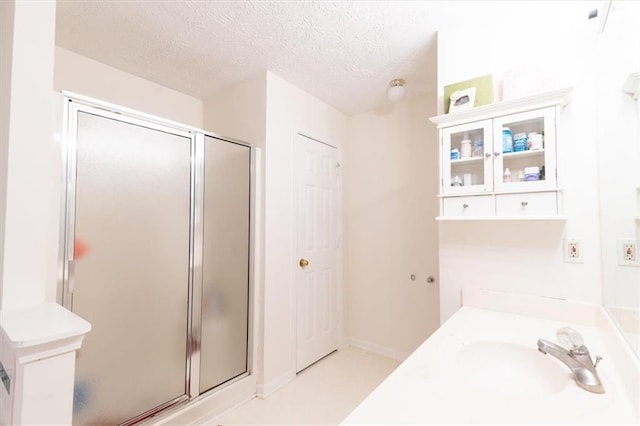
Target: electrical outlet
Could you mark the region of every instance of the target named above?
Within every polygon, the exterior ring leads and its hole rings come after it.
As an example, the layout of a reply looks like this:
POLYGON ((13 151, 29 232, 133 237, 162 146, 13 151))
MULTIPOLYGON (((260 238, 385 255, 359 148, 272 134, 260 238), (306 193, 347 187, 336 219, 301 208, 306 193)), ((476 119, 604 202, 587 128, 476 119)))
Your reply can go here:
POLYGON ((636 248, 635 244, 631 243, 627 243, 623 244, 623 257, 625 261, 629 261, 633 262, 636 261, 636 248))
POLYGON ((618 240, 618 264, 625 266, 640 266, 640 261, 638 257, 637 248, 637 240, 618 240))
POLYGON ((583 254, 583 243, 581 239, 563 239, 563 247, 564 261, 570 263, 584 263, 583 254))

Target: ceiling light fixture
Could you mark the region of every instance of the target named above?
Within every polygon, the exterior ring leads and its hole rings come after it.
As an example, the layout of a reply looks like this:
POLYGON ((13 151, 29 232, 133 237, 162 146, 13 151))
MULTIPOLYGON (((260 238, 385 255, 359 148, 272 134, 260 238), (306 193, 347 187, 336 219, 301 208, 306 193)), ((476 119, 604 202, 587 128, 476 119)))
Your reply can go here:
POLYGON ((390 86, 388 90, 388 98, 390 102, 397 102, 403 98, 406 92, 404 87, 405 81, 404 79, 393 79, 389 84, 390 86))

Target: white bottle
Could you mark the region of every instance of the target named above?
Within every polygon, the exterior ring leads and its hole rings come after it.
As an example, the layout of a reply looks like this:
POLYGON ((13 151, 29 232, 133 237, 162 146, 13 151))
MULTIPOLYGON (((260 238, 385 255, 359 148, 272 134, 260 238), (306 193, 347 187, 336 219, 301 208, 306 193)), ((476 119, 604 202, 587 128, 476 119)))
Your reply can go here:
POLYGON ((467 133, 464 133, 464 138, 461 142, 460 153, 460 157, 463 159, 470 158, 471 156, 471 141, 469 138, 467 133))
POLYGON ((503 182, 508 183, 512 182, 511 173, 509 169, 510 168, 506 168, 504 172, 504 175, 503 182))
POLYGON ((461 147, 460 152, 461 154, 461 158, 465 159, 471 157, 471 141, 468 139, 461 141, 461 147))

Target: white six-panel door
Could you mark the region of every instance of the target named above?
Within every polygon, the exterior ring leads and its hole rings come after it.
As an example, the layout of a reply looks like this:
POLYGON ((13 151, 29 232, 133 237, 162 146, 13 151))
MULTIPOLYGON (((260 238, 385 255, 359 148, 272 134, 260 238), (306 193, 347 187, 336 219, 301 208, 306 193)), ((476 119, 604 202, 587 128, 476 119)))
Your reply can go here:
POLYGON ((297 371, 301 370, 338 348, 337 320, 337 270, 338 248, 337 226, 338 212, 338 176, 337 149, 301 135, 297 135, 295 143, 296 185, 297 214, 296 227, 297 257, 292 260, 296 262, 297 324, 297 371))

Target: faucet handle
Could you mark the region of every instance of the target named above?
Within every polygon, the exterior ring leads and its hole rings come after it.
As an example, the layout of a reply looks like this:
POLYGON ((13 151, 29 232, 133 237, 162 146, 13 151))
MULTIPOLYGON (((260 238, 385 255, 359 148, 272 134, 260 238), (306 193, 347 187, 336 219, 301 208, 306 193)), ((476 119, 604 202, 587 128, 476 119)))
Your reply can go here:
POLYGON ((596 358, 596 360, 594 364, 594 369, 597 368, 598 363, 604 359, 601 356, 597 355, 596 358))
POLYGON ((557 330, 556 335, 559 342, 566 348, 572 350, 576 350, 583 346, 584 346, 584 340, 581 334, 575 330, 569 327, 564 327, 557 330))

